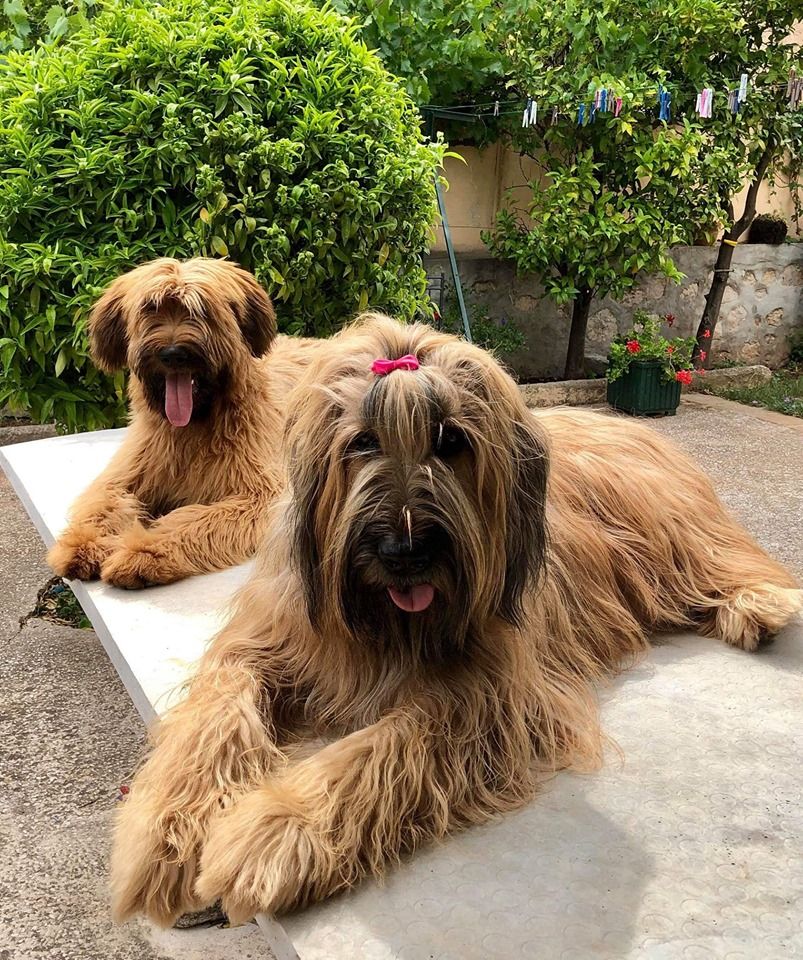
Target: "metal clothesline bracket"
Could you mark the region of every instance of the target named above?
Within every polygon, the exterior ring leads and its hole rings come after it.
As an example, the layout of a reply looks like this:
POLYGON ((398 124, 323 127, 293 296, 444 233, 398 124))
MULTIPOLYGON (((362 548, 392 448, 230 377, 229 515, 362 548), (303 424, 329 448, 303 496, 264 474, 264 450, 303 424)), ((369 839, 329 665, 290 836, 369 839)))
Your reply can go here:
MULTIPOLYGON (((462 322, 465 339, 469 342, 473 342, 470 324, 463 293, 454 246, 449 226, 440 178, 436 172, 434 179, 436 195, 452 277, 462 322)), ((431 140, 435 141, 435 118, 447 119, 472 120, 473 117, 447 110, 423 108, 426 124, 427 134, 431 140)))

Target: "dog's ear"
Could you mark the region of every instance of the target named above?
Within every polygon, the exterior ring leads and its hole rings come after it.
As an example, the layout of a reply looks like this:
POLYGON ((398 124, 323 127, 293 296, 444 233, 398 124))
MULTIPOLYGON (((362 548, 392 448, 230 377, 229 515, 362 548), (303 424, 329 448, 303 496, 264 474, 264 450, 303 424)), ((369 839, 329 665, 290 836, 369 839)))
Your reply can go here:
POLYGON ((123 302, 126 291, 125 277, 120 277, 109 286, 92 309, 88 324, 91 356, 96 365, 102 370, 108 373, 114 372, 125 366, 127 359, 128 340, 126 324, 123 309, 123 302))
POLYGON ((251 274, 243 270, 240 275, 243 296, 239 308, 239 321, 242 334, 252 354, 256 357, 261 357, 268 351, 277 333, 276 317, 272 303, 267 293, 251 274))
MULTIPOLYGON (((507 513, 506 558, 505 579, 498 613, 506 621, 516 626, 522 623, 524 592, 539 578, 545 558, 546 548, 546 525, 545 508, 548 472, 548 459, 545 445, 534 422, 514 422, 512 450, 512 484, 507 513)), ((532 421, 532 415, 527 411, 524 416, 532 421)))
POLYGON ((291 483, 293 494, 292 527, 292 552, 293 564, 302 581, 308 617, 313 626, 319 625, 324 586, 321 571, 321 557, 316 532, 316 515, 324 481, 324 477, 317 462, 311 458, 298 458, 291 453, 291 483))

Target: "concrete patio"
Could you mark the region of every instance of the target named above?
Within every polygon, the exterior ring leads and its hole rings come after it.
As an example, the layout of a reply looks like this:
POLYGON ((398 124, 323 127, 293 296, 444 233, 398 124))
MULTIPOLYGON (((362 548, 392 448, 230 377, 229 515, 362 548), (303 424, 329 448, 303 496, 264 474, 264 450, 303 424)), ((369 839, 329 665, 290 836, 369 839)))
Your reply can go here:
MULTIPOLYGON (((156 931, 144 923, 115 927, 109 921, 105 887, 110 823, 118 785, 127 780, 145 743, 143 726, 94 633, 26 618, 35 605, 37 592, 49 578, 40 539, 5 478, 0 474, 0 522, 5 533, 0 544, 0 636, 3 642, 0 677, 4 693, 0 724, 0 838, 5 854, 0 865, 0 960, 125 958, 260 958, 270 956, 255 925, 230 930, 156 931)), ((765 547, 803 577, 803 422, 703 396, 686 399, 676 417, 655 421, 651 425, 693 455, 709 471, 723 499, 765 547)), ((0 428, 0 444, 36 438, 27 430, 0 428)))

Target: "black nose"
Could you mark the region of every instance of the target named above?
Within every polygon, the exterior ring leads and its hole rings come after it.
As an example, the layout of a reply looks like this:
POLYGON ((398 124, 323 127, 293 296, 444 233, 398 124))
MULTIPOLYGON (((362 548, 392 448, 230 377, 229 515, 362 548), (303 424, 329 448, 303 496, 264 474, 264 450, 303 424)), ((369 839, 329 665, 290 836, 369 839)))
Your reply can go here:
POLYGON ((389 572, 394 574, 409 575, 422 572, 431 564, 431 547, 426 541, 420 540, 399 539, 393 536, 383 537, 379 542, 377 550, 381 562, 389 572))
POLYGON ((170 366, 185 363, 189 360, 189 353, 184 347, 176 345, 171 345, 160 350, 157 355, 160 361, 166 365, 170 366))

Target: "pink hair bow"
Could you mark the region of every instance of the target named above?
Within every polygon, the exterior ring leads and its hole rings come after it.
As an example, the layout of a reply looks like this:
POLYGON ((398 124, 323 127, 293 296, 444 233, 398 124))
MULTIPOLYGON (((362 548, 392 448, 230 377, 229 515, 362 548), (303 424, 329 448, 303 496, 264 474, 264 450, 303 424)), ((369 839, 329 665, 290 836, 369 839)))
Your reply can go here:
POLYGON ((388 359, 380 358, 372 362, 371 371, 378 376, 384 376, 395 370, 401 369, 406 370, 415 370, 419 369, 419 360, 414 356, 409 354, 396 359, 388 359))

